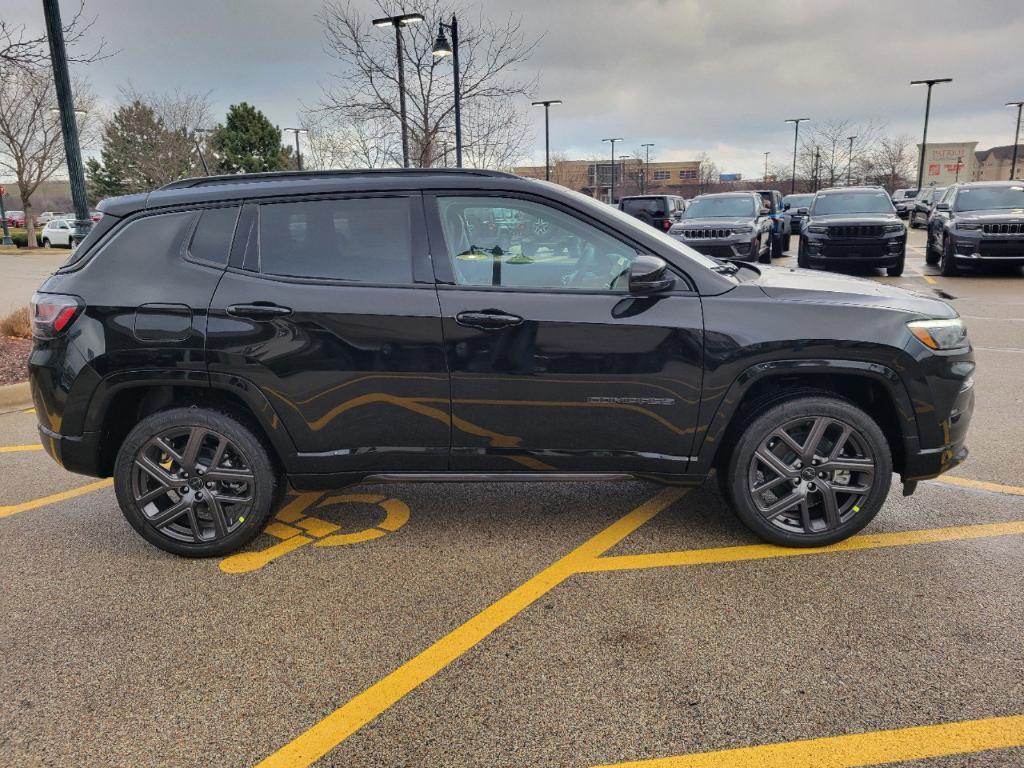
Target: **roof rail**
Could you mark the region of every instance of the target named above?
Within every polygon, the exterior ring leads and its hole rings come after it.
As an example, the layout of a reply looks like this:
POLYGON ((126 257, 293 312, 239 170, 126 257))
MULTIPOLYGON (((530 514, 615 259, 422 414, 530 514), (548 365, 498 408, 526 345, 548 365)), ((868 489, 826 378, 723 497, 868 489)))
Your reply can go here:
POLYGON ((381 169, 328 170, 320 171, 287 171, 221 175, 188 178, 175 181, 160 187, 161 190, 192 188, 210 185, 233 184, 281 180, 347 178, 376 175, 414 175, 418 176, 433 175, 463 175, 507 178, 515 176, 504 172, 479 169, 433 168, 389 168, 381 169))

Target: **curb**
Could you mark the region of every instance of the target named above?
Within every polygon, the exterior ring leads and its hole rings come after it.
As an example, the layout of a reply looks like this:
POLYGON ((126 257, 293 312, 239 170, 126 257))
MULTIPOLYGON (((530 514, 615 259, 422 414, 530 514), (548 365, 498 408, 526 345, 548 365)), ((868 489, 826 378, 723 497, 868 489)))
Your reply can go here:
POLYGON ((23 405, 27 406, 32 404, 32 399, 28 381, 7 385, 0 385, 0 408, 19 406, 23 405))

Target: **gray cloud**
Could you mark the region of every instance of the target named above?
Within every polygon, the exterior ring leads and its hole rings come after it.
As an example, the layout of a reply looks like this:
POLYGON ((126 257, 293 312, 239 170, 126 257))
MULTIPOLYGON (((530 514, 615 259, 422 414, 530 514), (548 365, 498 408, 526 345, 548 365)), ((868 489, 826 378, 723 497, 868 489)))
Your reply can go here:
MULTIPOLYGON (((981 147, 1012 142, 1013 114, 1002 103, 1024 97, 1020 53, 1024 32, 1024 5, 1018 0, 967 3, 960 0, 788 0, 782 3, 745 0, 486 0, 480 7, 489 16, 521 15, 528 36, 544 36, 524 74, 541 76, 539 96, 564 99, 551 113, 554 148, 583 156, 605 152, 602 135, 624 136, 625 151, 651 140, 660 159, 685 158, 705 149, 725 169, 759 175, 765 150, 781 161, 791 149, 789 127, 781 122, 787 116, 887 121, 891 133, 920 134, 925 91, 907 86, 911 78, 953 76, 955 83, 935 89, 930 139, 979 141, 981 147)), ((280 125, 293 124, 300 102, 313 103, 337 66, 324 52, 315 19, 321 0, 290 0, 286 3, 194 0, 157 1, 89 0, 90 11, 98 15, 97 29, 120 54, 88 68, 87 75, 100 97, 111 102, 128 79, 141 90, 212 90, 217 112, 244 98, 260 106, 280 125)), ((41 10, 34 0, 15 0, 15 8, 4 16, 41 27, 41 10)), ((542 155, 542 111, 536 110, 535 158, 542 155)), ((372 2, 360 0, 354 4, 372 9, 372 2)))

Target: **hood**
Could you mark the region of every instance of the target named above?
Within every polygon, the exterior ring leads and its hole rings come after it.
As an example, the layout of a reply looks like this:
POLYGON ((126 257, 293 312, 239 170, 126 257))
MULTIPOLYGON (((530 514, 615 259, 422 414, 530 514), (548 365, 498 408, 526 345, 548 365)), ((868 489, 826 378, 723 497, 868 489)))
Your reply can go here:
POLYGON ((1011 223, 1024 222, 1024 209, 1018 208, 1013 209, 1002 209, 980 210, 959 212, 955 214, 957 222, 985 223, 989 222, 994 223, 1011 223))
POLYGON ((699 228, 731 228, 743 226, 753 226, 753 217, 706 217, 704 218, 683 218, 676 223, 677 227, 681 226, 699 228))
POLYGON ((820 225, 843 225, 847 224, 868 225, 881 225, 898 222, 898 217, 893 213, 869 213, 817 214, 812 215, 814 223, 820 225))
POLYGON ((894 309, 930 318, 952 318, 958 316, 956 311, 945 302, 933 297, 873 281, 839 274, 811 270, 766 266, 758 266, 762 276, 753 282, 767 295, 774 299, 822 304, 853 305, 894 309))

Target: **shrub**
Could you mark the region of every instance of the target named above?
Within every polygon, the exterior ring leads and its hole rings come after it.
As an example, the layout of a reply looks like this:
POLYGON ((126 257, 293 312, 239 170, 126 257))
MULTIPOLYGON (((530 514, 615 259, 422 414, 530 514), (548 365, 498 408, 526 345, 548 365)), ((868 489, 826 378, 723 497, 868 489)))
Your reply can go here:
MULTIPOLYGON (((9 230, 13 242, 16 247, 21 248, 27 247, 27 231, 23 228, 10 228, 9 230)), ((37 245, 41 244, 37 229, 37 245)))
POLYGON ((9 313, 0 320, 0 335, 27 339, 31 338, 31 324, 29 311, 28 307, 23 307, 9 313))

